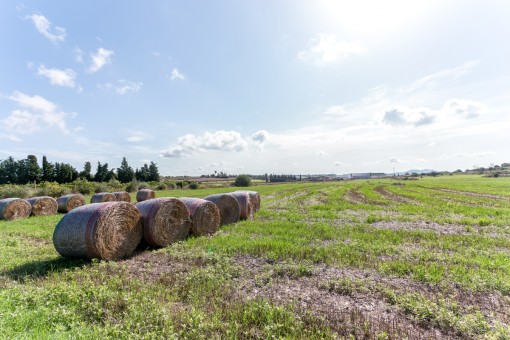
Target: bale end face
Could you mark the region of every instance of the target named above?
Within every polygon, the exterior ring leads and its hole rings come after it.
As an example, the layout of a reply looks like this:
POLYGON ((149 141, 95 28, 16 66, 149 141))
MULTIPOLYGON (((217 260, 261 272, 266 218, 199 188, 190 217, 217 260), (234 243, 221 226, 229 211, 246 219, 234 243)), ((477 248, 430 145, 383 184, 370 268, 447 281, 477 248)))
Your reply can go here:
POLYGON ((72 210, 78 207, 82 206, 86 204, 85 199, 82 195, 78 194, 70 194, 57 198, 58 210, 59 213, 67 213, 72 210))
POLYGON ((214 234, 219 229, 220 221, 220 215, 218 207, 212 202, 198 198, 178 198, 183 201, 187 208, 190 214, 192 222, 191 231, 194 235, 201 236, 214 234))
POLYGON ((25 218, 31 214, 32 208, 31 204, 27 200, 18 198, 9 198, 0 200, 0 220, 8 220, 8 221, 25 218))
POLYGON ((26 200, 31 204, 32 208, 31 214, 34 216, 47 216, 56 214, 58 209, 58 205, 57 201, 53 198, 48 196, 44 196, 40 197, 33 197, 26 200))

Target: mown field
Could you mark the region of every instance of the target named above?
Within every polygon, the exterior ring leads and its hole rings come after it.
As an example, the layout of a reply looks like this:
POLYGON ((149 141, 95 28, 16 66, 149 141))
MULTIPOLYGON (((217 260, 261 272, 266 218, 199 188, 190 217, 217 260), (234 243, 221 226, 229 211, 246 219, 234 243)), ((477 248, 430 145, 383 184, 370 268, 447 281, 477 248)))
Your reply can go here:
MULTIPOLYGON (((199 339, 250 338, 366 338, 370 339, 465 338, 510 339, 510 178, 488 178, 461 175, 403 181, 395 179, 254 186, 262 198, 262 207, 253 220, 225 226, 212 237, 193 237, 163 249, 139 251, 131 258, 116 262, 62 259, 55 251, 52 242, 53 230, 61 215, 6 222, 0 220, 0 333, 3 338, 64 339, 73 338, 167 338, 199 339)), ((232 189, 217 189, 159 191, 156 196, 203 196, 232 189)))

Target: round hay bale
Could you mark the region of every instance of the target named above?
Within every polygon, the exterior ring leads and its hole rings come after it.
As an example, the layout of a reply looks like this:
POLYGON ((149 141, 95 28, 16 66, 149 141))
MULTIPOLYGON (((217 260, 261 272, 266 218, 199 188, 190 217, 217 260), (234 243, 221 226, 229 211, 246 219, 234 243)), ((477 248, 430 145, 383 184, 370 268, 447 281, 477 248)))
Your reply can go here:
POLYGON ((114 192, 113 194, 115 195, 116 199, 116 201, 121 201, 131 203, 131 196, 128 192, 124 191, 120 191, 122 192, 114 192))
POLYGON ((91 203, 102 203, 107 202, 116 201, 116 196, 112 193, 104 192, 100 192, 102 193, 97 193, 92 196, 90 202, 91 203))
POLYGON ((190 231, 192 222, 191 221, 189 212, 185 204, 180 200, 176 198, 165 197, 152 199, 134 204, 141 214, 143 219, 143 239, 148 246, 155 247, 164 247, 174 242, 185 239, 188 235, 190 231))
POLYGON ((149 189, 142 189, 138 191, 136 196, 137 202, 141 202, 150 199, 154 199, 155 197, 155 193, 153 190, 149 189))
POLYGON ((132 204, 125 202, 107 202, 103 203, 95 203, 78 207, 66 214, 55 227, 53 238, 54 245, 59 254, 64 257, 85 258, 97 258, 107 260, 115 260, 127 257, 136 249, 142 237, 142 218, 140 213, 132 204))
POLYGON ((244 191, 236 191, 231 193, 230 193, 238 202, 240 206, 240 218, 243 219, 252 219, 253 217, 253 205, 250 200, 250 196, 248 192, 244 191))
POLYGON ((220 225, 222 225, 239 222, 240 216, 240 207, 237 201, 232 195, 220 193, 221 194, 215 194, 204 197, 205 200, 212 202, 218 207, 220 215, 220 225))
POLYGON ((253 212, 256 212, 260 210, 261 199, 259 193, 255 191, 243 190, 238 190, 238 192, 246 192, 249 194, 250 200, 251 203, 253 208, 253 212))
POLYGON ((32 209, 30 213, 34 216, 45 216, 52 215, 56 214, 58 209, 58 205, 57 201, 53 198, 48 196, 43 196, 39 197, 33 197, 26 200, 31 204, 32 209))
POLYGON ((212 202, 198 198, 179 198, 186 206, 190 214, 192 223, 191 228, 191 232, 195 235, 199 236, 206 235, 212 235, 218 230, 220 222, 220 213, 218 207, 212 202))
POLYGON ((62 196, 56 199, 58 206, 58 212, 63 213, 67 213, 72 210, 78 207, 82 206, 86 204, 85 199, 81 194, 70 194, 68 195, 62 196))
POLYGON ((0 200, 0 220, 14 220, 28 217, 32 211, 32 207, 28 201, 24 199, 16 198, 8 198, 0 200))

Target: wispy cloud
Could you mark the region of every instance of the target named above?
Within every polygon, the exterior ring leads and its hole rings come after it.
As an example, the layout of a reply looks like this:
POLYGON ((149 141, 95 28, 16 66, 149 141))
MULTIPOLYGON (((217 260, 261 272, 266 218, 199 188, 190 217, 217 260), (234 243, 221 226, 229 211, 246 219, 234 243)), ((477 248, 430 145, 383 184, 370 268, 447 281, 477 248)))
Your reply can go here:
POLYGON ((177 68, 173 68, 171 72, 171 76, 170 77, 172 81, 175 80, 185 80, 186 78, 184 74, 180 72, 177 68))
POLYGON ((63 70, 55 68, 46 68, 45 65, 40 65, 37 72, 37 75, 42 76, 48 79, 52 85, 62 86, 66 87, 75 88, 76 86, 75 80, 76 76, 76 72, 71 69, 65 69, 63 70))
POLYGON ((44 15, 34 14, 27 17, 34 23, 34 24, 39 33, 40 33, 53 43, 56 43, 64 41, 66 36, 66 30, 63 28, 58 26, 54 26, 44 15))
POLYGON ((99 89, 106 90, 112 90, 116 92, 117 94, 122 95, 126 94, 128 92, 136 92, 140 91, 143 85, 141 82, 135 82, 129 81, 122 79, 120 79, 116 85, 109 83, 98 84, 97 86, 99 89))
POLYGON ((319 64, 324 64, 334 62, 338 60, 343 59, 351 55, 361 54, 365 52, 366 48, 359 42, 345 41, 338 41, 335 36, 331 34, 319 33, 309 41, 309 48, 298 53, 298 58, 303 61, 308 60, 312 60, 319 64))
POLYGON ((114 54, 114 51, 109 50, 104 48, 98 48, 97 52, 93 53, 90 54, 91 60, 91 64, 89 67, 89 72, 94 73, 98 71, 102 68, 107 64, 111 63, 111 58, 114 54))
POLYGON ((40 130, 45 127, 57 127, 63 134, 69 134, 66 124, 66 118, 70 115, 63 111, 54 103, 38 95, 31 96, 16 90, 12 95, 6 98, 18 104, 19 108, 14 110, 5 118, 0 121, 1 125, 5 131, 9 131, 8 138, 5 134, 4 137, 13 140, 17 140, 19 135, 28 135, 40 130))

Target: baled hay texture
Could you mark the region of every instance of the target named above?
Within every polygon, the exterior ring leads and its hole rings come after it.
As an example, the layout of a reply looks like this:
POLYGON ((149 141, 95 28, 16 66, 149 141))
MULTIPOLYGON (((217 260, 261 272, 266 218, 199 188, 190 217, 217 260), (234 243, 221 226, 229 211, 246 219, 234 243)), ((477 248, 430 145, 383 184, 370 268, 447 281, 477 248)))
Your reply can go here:
POLYGON ((186 206, 182 201, 176 198, 160 198, 152 199, 137 203, 135 206, 141 214, 143 219, 143 238, 147 245, 154 247, 164 247, 174 242, 185 239, 188 235, 190 231, 192 222, 191 223, 190 215, 186 206))
POLYGON ((254 191, 248 191, 238 190, 238 191, 242 192, 246 192, 249 194, 251 205, 252 203, 253 211, 256 212, 260 210, 260 208, 261 200, 260 195, 258 192, 254 191))
POLYGON ((24 199, 16 198, 8 198, 0 200, 0 220, 14 220, 28 217, 32 211, 32 207, 28 201, 24 199))
POLYGON ((62 257, 89 258, 98 258, 106 260, 115 260, 127 257, 136 249, 142 237, 142 218, 140 213, 132 204, 125 202, 106 202, 89 204, 74 209, 64 216, 56 226, 53 236, 53 242, 56 249, 62 257))
POLYGON ((155 193, 153 190, 149 189, 142 189, 138 191, 136 196, 137 202, 141 202, 150 199, 154 199, 155 197, 155 193))
POLYGON ((63 213, 67 213, 72 210, 78 207, 82 206, 86 204, 85 199, 82 195, 78 194, 70 194, 57 198, 58 210, 58 212, 63 213))
POLYGON ((212 202, 198 198, 179 198, 186 205, 192 220, 191 232, 195 235, 199 236, 206 235, 212 235, 218 230, 220 222, 220 213, 218 207, 212 202))
POLYGON ((215 194, 204 197, 205 200, 213 202, 218 207, 220 215, 220 225, 235 223, 239 221, 240 217, 240 208, 239 204, 235 198, 231 195, 227 194, 215 194))
POLYGON ((245 191, 237 191, 230 193, 238 202, 240 206, 240 218, 243 219, 252 219, 253 217, 253 205, 250 200, 250 195, 245 191))
POLYGON ((114 192, 113 194, 115 195, 116 199, 116 201, 121 201, 131 203, 131 196, 128 192, 124 191, 120 191, 122 192, 114 192))
POLYGON ((32 209, 31 214, 35 216, 45 216, 52 215, 56 214, 58 209, 58 205, 57 201, 53 198, 48 196, 42 196, 40 197, 32 197, 27 200, 31 205, 32 209))
POLYGON ((91 198, 90 203, 100 203, 107 202, 116 201, 116 197, 113 193, 103 192, 102 193, 98 193, 94 194, 91 198))

